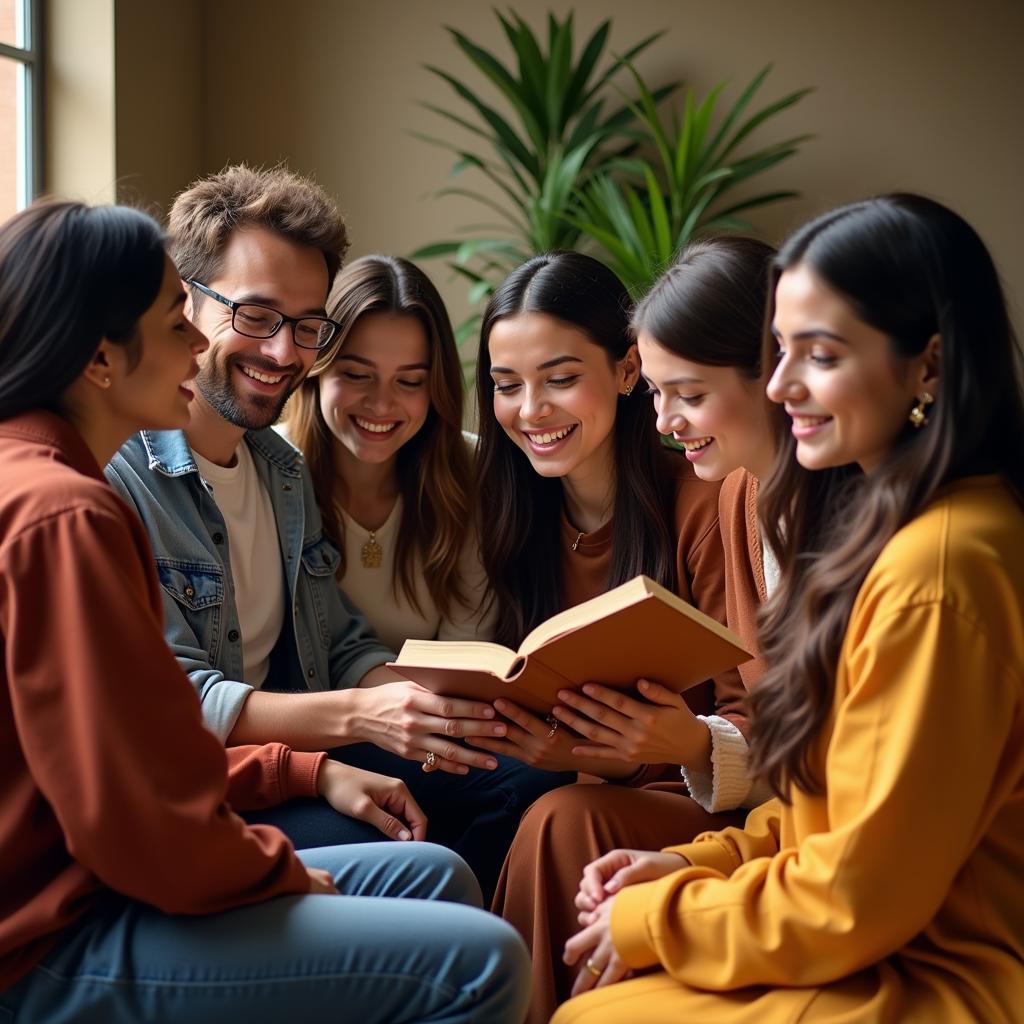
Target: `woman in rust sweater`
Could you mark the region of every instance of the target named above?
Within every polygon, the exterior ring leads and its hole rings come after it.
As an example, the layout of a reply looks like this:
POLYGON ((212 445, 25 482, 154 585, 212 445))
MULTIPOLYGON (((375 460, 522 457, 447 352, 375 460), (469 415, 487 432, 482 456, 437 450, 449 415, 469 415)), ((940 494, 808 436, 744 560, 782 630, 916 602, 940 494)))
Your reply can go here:
POLYGON ((48 202, 16 215, 0 231, 0 676, 0 1016, 28 1020, 278 1021, 291 1013, 304 1020, 336 1020, 338 1004, 364 1020, 520 1020, 524 1007, 526 959, 512 928, 465 904, 480 898, 466 866, 446 850, 419 843, 386 843, 296 852, 276 828, 246 825, 231 810, 318 792, 394 835, 423 836, 423 817, 402 785, 276 745, 229 751, 203 728, 197 697, 163 641, 160 592, 143 526, 104 481, 100 468, 134 430, 182 427, 189 419, 190 379, 207 341, 183 316, 184 292, 156 224, 138 211, 48 202))
MULTIPOLYGON (((500 641, 515 646, 527 631, 554 612, 592 597, 643 572, 723 622, 726 617, 726 577, 719 526, 719 476, 702 479, 683 455, 660 445, 629 322, 630 300, 618 279, 599 262, 577 253, 554 253, 534 259, 515 271, 495 295, 484 318, 478 374, 483 558, 494 590, 500 641)), ((572 985, 572 973, 558 962, 563 944, 576 928, 572 900, 584 865, 629 837, 650 844, 731 824, 750 784, 742 770, 723 786, 715 760, 742 758, 745 690, 735 671, 681 697, 648 681, 639 681, 636 699, 589 683, 582 692, 563 691, 553 717, 546 722, 503 700, 496 706, 511 722, 506 740, 479 744, 544 767, 581 770, 617 784, 568 786, 544 796, 525 816, 504 868, 493 908, 517 927, 532 948, 534 992, 530 1021, 545 1021, 572 985)), ((753 280, 762 278, 771 251, 762 246, 753 280)), ((749 332, 752 349, 759 344, 760 308, 749 332)))

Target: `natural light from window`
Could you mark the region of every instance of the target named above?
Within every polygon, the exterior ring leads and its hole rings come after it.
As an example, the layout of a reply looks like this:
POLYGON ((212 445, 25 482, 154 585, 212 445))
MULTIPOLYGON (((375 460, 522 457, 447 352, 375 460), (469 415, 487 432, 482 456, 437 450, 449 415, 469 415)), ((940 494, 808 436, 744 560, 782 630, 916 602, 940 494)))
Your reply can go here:
POLYGON ((33 31, 33 14, 36 5, 30 0, 0 0, 0 222, 30 202, 37 190, 38 159, 36 149, 37 126, 35 104, 34 81, 39 73, 39 55, 33 31))

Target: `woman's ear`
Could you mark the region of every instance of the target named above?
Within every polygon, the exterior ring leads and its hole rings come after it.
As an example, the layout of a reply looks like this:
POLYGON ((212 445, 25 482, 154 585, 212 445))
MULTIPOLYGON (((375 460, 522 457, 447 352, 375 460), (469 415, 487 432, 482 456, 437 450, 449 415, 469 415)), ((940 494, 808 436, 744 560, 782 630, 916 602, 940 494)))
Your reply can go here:
POLYGON ((929 339, 922 353, 920 375, 920 389, 934 395, 939 385, 941 365, 941 337, 939 333, 935 333, 929 339))
POLYGON ((115 362, 113 351, 115 347, 108 340, 104 338, 91 359, 83 371, 83 377, 95 386, 105 389, 111 387, 115 362))
POLYGON ((632 390, 636 385, 639 378, 641 364, 637 344, 633 343, 622 358, 618 362, 618 368, 620 376, 620 389, 628 388, 632 390))

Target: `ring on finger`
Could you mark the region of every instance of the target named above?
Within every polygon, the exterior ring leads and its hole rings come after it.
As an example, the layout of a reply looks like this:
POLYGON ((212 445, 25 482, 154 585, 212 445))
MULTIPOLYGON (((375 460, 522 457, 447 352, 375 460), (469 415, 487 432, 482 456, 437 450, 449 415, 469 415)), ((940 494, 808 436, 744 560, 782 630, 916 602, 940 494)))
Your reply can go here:
POLYGON ((595 978, 599 978, 603 973, 603 969, 596 964, 592 958, 588 958, 585 963, 586 968, 595 978))
POLYGON ((545 739, 551 739, 555 734, 559 726, 559 720, 552 715, 548 715, 545 719, 546 724, 548 724, 550 728, 545 739))
POLYGON ((429 751, 423 763, 422 770, 427 772, 435 770, 436 762, 437 758, 435 752, 429 751))

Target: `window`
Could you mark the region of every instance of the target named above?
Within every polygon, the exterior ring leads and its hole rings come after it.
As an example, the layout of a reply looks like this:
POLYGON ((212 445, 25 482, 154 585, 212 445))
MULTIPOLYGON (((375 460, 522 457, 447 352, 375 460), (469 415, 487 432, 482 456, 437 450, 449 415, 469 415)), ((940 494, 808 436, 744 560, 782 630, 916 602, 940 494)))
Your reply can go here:
POLYGON ((40 191, 42 178, 41 153, 41 91, 42 69, 39 44, 40 28, 39 9, 41 0, 0 0, 0 222, 29 204, 40 191))

